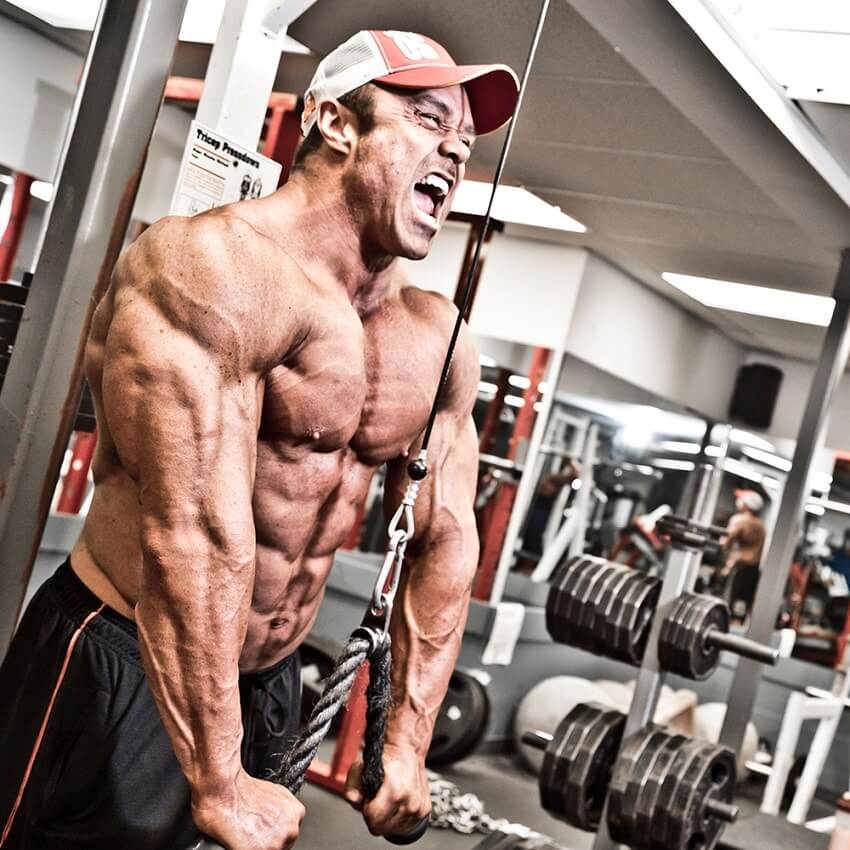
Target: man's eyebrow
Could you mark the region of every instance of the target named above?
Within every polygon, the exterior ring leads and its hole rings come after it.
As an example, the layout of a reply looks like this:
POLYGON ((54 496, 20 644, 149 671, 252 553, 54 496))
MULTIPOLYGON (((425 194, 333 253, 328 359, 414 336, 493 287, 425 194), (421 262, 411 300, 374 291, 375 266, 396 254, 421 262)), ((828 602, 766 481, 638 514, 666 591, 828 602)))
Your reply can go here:
MULTIPOLYGON (((446 104, 429 93, 425 92, 417 94, 415 101, 419 104, 425 104, 440 111, 443 119, 447 117, 449 109, 446 104)), ((475 137, 476 133, 474 125, 471 121, 466 120, 462 128, 462 132, 466 135, 475 137)))
POLYGON ((447 115, 448 111, 446 104, 432 95, 426 92, 417 94, 415 101, 416 103, 422 105, 422 104, 427 105, 440 111, 444 117, 447 115))

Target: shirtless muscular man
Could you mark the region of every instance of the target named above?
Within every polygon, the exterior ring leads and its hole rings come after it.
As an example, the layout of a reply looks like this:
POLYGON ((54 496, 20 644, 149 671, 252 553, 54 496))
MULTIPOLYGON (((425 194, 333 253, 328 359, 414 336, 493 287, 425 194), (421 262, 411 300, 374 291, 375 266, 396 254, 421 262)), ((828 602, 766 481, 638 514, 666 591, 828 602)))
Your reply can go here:
MULTIPOLYGON (((424 259, 448 212, 477 135, 493 131, 508 121, 517 96, 516 76, 505 66, 457 66, 442 46, 418 34, 373 30, 357 34, 322 61, 305 98, 302 143, 290 182, 269 197, 226 206, 192 218, 167 218, 149 228, 122 256, 92 322, 85 363, 99 421, 94 496, 81 536, 69 558, 30 603, 0 672, 1 850, 181 850, 202 832, 230 850, 282 850, 295 842, 304 807, 282 787, 264 780, 297 727, 299 688, 296 650, 315 621, 335 552, 348 534, 376 468, 387 463, 386 509, 392 515, 405 489, 407 459, 418 451, 457 310, 448 300, 408 284, 397 258, 424 259)), ((346 794, 375 835, 409 832, 430 809, 424 757, 461 640, 478 549, 472 510, 477 468, 476 436, 471 416, 478 383, 477 355, 466 332, 460 340, 429 450, 429 470, 416 507, 416 529, 392 625, 395 699, 387 726, 384 783, 376 799, 363 804, 355 764, 346 794)))

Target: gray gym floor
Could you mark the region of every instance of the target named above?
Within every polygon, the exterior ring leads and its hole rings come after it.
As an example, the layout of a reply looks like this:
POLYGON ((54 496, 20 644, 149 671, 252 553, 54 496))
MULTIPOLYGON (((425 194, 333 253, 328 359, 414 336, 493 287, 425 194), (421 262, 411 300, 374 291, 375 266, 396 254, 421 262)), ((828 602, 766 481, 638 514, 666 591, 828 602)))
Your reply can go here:
MULTIPOLYGON (((591 847, 593 836, 576 830, 550 817, 539 805, 536 780, 505 755, 481 755, 468 758, 453 767, 440 771, 441 775, 456 784, 462 793, 471 792, 482 798, 488 815, 521 823, 549 836, 559 844, 572 850, 584 850, 591 847)), ((392 846, 369 835, 360 816, 338 797, 313 786, 305 785, 300 796, 307 810, 300 838, 296 846, 300 850, 379 850, 392 846)), ((483 839, 483 835, 462 835, 450 830, 431 828, 414 847, 418 850, 470 850, 483 839)))
MULTIPOLYGON (((482 798, 487 814, 524 824, 550 837, 558 844, 570 850, 590 850, 594 835, 576 830, 548 815, 539 805, 536 779, 505 755, 475 755, 440 773, 456 784, 462 793, 471 792, 482 798)), ((360 816, 338 797, 313 786, 305 785, 301 793, 307 812, 297 846, 298 850, 379 850, 392 846, 369 835, 360 816)), ((825 850, 829 837, 791 826, 779 819, 770 819, 767 823, 756 816, 761 789, 744 787, 736 799, 741 809, 740 822, 726 831, 725 837, 730 847, 752 850, 825 850)), ((433 828, 414 847, 418 850, 470 850, 483 839, 483 835, 462 835, 453 831, 433 828)), ((817 817, 832 814, 832 808, 816 800, 811 815, 817 817)))

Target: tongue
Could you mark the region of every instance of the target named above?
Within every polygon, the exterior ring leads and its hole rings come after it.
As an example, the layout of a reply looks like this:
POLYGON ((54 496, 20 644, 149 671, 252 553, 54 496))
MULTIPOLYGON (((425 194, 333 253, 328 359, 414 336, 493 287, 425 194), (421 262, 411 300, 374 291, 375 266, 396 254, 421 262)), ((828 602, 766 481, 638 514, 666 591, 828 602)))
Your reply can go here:
POLYGON ((419 209, 428 215, 433 217, 434 215, 436 205, 432 197, 426 193, 420 190, 415 188, 414 193, 415 203, 419 209))

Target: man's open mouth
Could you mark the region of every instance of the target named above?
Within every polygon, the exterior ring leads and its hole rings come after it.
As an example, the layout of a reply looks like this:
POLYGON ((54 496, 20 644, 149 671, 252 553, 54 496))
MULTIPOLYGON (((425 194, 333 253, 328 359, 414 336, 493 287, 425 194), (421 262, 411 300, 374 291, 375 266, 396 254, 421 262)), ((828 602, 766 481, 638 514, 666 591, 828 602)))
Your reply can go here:
POLYGON ((433 172, 427 175, 420 181, 414 184, 413 191, 415 206, 423 213, 435 221, 439 220, 441 209, 446 197, 451 189, 452 183, 446 176, 433 172))

